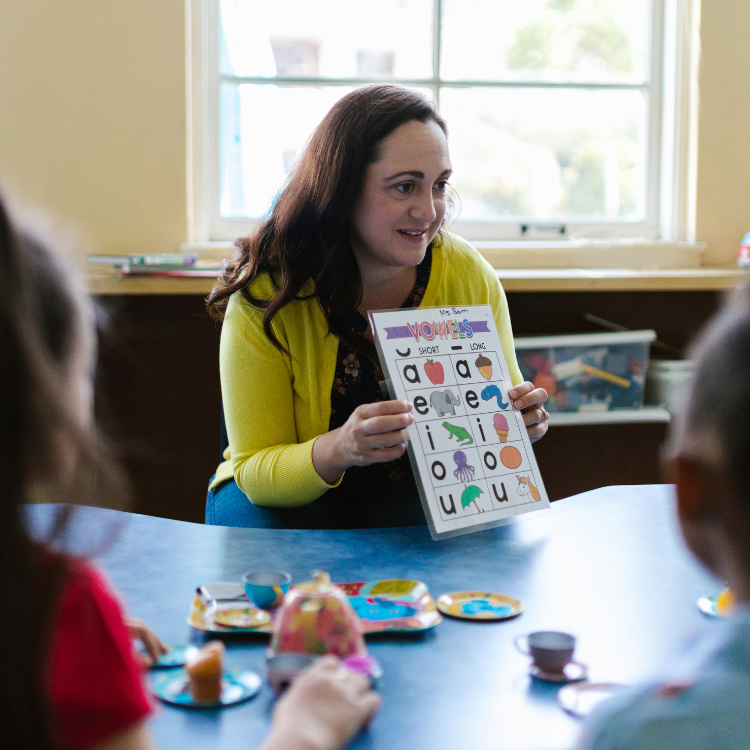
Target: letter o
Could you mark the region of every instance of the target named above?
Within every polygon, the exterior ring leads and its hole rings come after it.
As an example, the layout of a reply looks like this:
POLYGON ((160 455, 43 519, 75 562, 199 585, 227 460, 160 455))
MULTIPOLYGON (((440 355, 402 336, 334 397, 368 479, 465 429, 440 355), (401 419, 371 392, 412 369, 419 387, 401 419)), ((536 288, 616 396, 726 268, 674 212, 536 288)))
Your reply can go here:
POLYGON ((493 453, 488 451, 484 455, 483 459, 486 466, 489 470, 495 470, 497 467, 497 459, 493 453), (491 465, 489 459, 493 460, 491 465))
POLYGON ((431 470, 434 476, 438 481, 445 479, 446 475, 446 470, 444 465, 440 461, 436 461, 432 463, 431 470), (439 475, 438 471, 442 471, 442 474, 439 475))
POLYGON ((435 331, 432 325, 428 322, 423 322, 420 326, 420 330, 422 335, 425 339, 430 340, 434 339, 435 335, 435 331), (429 335, 426 331, 426 329, 429 329, 429 335))

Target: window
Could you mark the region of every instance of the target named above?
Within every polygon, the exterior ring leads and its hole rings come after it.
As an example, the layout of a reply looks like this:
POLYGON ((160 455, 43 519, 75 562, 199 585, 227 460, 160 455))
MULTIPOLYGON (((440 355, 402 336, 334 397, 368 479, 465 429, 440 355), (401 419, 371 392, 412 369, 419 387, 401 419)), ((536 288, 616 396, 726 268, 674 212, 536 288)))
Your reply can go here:
POLYGON ((665 7, 676 4, 671 0, 310 0, 203 0, 204 82, 208 106, 202 107, 204 168, 203 203, 207 239, 230 239, 248 230, 248 225, 267 211, 314 127, 341 96, 364 83, 390 81, 421 90, 434 100, 448 123, 458 211, 455 231, 472 240, 516 240, 551 231, 551 238, 578 236, 655 236, 659 231, 663 135, 662 108, 663 35, 665 7))

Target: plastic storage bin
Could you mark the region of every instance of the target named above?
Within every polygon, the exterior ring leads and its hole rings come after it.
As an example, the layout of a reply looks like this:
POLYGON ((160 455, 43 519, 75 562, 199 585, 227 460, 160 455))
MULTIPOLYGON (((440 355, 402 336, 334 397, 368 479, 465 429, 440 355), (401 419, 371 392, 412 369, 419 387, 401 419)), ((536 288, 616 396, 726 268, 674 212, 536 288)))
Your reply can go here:
POLYGON ((673 414, 679 414, 686 402, 689 388, 694 375, 695 363, 691 360, 665 360, 655 359, 650 362, 647 374, 645 388, 645 401, 649 404, 662 405, 673 414))
POLYGON ((643 405, 645 378, 648 365, 650 344, 657 336, 653 330, 582 334, 519 338, 514 342, 519 365, 525 379, 548 391, 549 397, 546 407, 550 412, 572 412, 605 411, 619 409, 640 409, 643 405))

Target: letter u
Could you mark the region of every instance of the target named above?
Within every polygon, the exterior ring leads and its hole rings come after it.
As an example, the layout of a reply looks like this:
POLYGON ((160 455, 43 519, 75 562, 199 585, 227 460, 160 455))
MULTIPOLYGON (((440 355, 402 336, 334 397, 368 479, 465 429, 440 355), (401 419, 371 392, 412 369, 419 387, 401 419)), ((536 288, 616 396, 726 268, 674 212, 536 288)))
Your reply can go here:
POLYGON ((503 491, 503 495, 501 498, 498 494, 495 484, 493 482, 492 488, 495 496, 498 502, 507 502, 508 500, 507 492, 504 486, 504 483, 501 483, 502 493, 503 491))
POLYGON ((446 508, 442 494, 439 498, 442 507, 444 512, 448 515, 454 514, 456 513, 456 509, 452 494, 449 494, 450 505, 450 509, 446 508))

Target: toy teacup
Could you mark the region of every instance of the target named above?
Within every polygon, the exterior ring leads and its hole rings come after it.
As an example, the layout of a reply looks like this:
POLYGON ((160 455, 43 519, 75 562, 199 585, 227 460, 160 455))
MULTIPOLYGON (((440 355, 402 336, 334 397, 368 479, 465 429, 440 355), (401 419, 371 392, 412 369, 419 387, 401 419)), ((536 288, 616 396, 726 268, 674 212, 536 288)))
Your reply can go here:
POLYGON ((514 644, 517 650, 533 659, 533 668, 541 679, 551 679, 555 681, 575 681, 586 678, 587 672, 587 666, 573 660, 576 638, 570 634, 553 631, 540 631, 525 635, 519 636, 514 639, 514 644), (571 676, 565 671, 569 664, 576 668, 576 676, 571 676), (527 648, 521 645, 525 639, 527 648))
POLYGON ((258 570, 248 572, 243 575, 242 579, 248 599, 258 607, 266 609, 273 608, 280 604, 289 588, 291 581, 291 575, 285 572, 274 570, 258 570))

